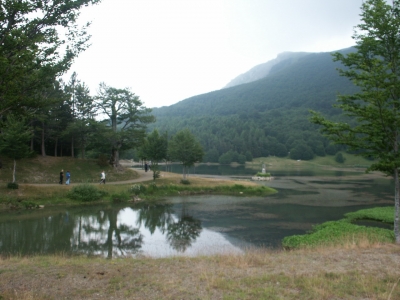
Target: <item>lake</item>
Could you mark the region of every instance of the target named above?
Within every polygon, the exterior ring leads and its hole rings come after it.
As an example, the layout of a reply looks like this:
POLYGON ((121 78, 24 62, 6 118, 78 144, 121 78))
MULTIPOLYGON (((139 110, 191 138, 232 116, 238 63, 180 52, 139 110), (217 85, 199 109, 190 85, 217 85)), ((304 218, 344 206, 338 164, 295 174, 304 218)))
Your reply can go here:
MULTIPOLYGON (((371 207, 393 205, 394 187, 393 180, 374 174, 365 174, 360 170, 348 172, 343 170, 288 168, 284 170, 271 170, 275 180, 260 183, 277 189, 279 193, 266 197, 198 196, 166 198, 156 204, 136 203, 120 205, 113 205, 47 208, 41 210, 4 212, 0 213, 0 254, 5 255, 51 254, 56 253, 79 254, 113 257, 139 256, 164 257, 179 255, 195 256, 229 252, 238 253, 250 248, 257 247, 280 248, 282 239, 287 235, 303 234, 310 230, 312 226, 330 220, 340 220, 345 213, 371 207)), ((198 176, 232 176, 238 179, 247 180, 254 174, 254 169, 248 170, 244 167, 214 166, 203 165, 195 167, 198 176)), ((176 172, 181 172, 178 166, 176 172)))

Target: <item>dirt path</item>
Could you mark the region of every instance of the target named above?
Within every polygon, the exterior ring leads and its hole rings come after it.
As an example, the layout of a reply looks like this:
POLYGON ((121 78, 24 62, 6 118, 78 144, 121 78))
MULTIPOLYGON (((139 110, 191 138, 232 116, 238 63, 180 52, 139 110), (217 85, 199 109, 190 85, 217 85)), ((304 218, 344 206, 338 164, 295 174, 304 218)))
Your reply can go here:
MULTIPOLYGON (((108 182, 106 179, 106 184, 114 185, 119 184, 125 184, 149 181, 153 179, 153 173, 151 172, 145 172, 144 170, 140 169, 135 169, 134 171, 138 173, 140 177, 139 178, 123 181, 116 181, 108 182)), ((55 183, 51 184, 41 183, 27 183, 25 184, 20 184, 20 185, 41 186, 59 186, 59 184, 55 183)), ((82 184, 81 182, 77 183, 73 183, 69 184, 72 186, 82 184)), ((99 185, 99 182, 95 182, 97 183, 88 183, 91 184, 99 185)), ((65 186, 65 182, 63 185, 65 186)))

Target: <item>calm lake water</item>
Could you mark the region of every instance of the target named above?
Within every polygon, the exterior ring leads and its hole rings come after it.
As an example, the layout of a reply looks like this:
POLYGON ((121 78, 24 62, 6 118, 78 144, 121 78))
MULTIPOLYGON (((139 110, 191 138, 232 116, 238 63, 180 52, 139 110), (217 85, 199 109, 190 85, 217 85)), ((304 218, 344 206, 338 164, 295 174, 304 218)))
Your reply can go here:
MULTIPOLYGON (((197 196, 167 198, 157 204, 144 204, 89 206, 74 208, 69 207, 29 211, 5 212, 0 214, 0 255, 16 254, 23 255, 38 253, 46 254, 57 253, 75 253, 108 257, 131 256, 139 256, 164 257, 176 255, 206 255, 224 252, 241 252, 246 249, 254 247, 280 248, 283 236, 306 233, 315 225, 330 220, 340 220, 345 213, 371 207, 393 205, 394 187, 393 180, 375 175, 366 175, 361 171, 347 172, 343 170, 291 169, 270 171, 276 177, 272 181, 261 183, 277 189, 279 193, 265 197, 197 196)), ((205 176, 232 176, 246 181, 255 173, 253 169, 248 170, 243 167, 231 168, 230 173, 228 166, 211 166, 203 165, 196 167, 196 172, 205 176)))

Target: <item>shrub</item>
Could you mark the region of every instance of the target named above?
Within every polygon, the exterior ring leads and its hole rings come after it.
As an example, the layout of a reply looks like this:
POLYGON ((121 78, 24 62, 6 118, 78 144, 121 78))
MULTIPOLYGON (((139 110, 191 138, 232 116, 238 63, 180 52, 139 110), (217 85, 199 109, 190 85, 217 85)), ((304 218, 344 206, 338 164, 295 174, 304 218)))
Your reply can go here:
POLYGON ((271 174, 269 173, 263 173, 259 172, 254 176, 263 177, 271 177, 271 174))
POLYGON ((145 186, 141 184, 135 184, 130 188, 130 192, 136 195, 142 194, 146 192, 146 186, 145 186))
POLYGON ((11 182, 7 184, 7 188, 10 189, 18 189, 19 187, 18 183, 14 182, 11 182))
POLYGON ((341 154, 343 153, 338 152, 335 156, 335 161, 339 163, 344 163, 345 161, 345 159, 343 155, 341 154))
POLYGON ((107 193, 97 189, 95 186, 87 184, 83 184, 73 187, 72 190, 68 193, 68 197, 71 199, 84 202, 89 202, 98 200, 102 198, 107 193))
POLYGON ((116 203, 125 202, 129 200, 130 200, 130 195, 126 193, 122 192, 123 193, 116 194, 112 194, 111 197, 112 202, 116 203))
POLYGON ((190 185, 190 181, 186 179, 182 179, 181 178, 180 183, 186 185, 190 185))

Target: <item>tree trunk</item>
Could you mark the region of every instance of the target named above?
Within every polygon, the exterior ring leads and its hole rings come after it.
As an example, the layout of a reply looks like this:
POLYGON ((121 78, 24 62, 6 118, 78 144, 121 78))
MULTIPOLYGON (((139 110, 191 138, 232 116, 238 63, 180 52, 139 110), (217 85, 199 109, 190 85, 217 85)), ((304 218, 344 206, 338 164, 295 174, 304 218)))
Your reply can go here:
POLYGON ((41 143, 41 152, 43 157, 47 156, 46 155, 45 144, 45 133, 44 122, 42 122, 42 128, 41 143))
POLYGON ((57 157, 57 153, 58 143, 58 138, 55 138, 55 145, 54 154, 55 152, 54 156, 57 157))
POLYGON ((71 141, 71 157, 74 158, 74 139, 72 136, 71 141))
POLYGON ((119 150, 117 148, 113 148, 112 151, 111 161, 110 162, 115 169, 119 164, 119 150))
POLYGON ((395 168, 394 172, 395 190, 395 204, 394 223, 394 231, 395 239, 397 244, 400 244, 400 240, 399 223, 399 214, 400 208, 399 204, 400 194, 399 172, 398 168, 395 168))
POLYGON ((15 183, 16 179, 16 175, 15 177, 16 171, 16 161, 14 158, 13 176, 13 183, 15 183))

